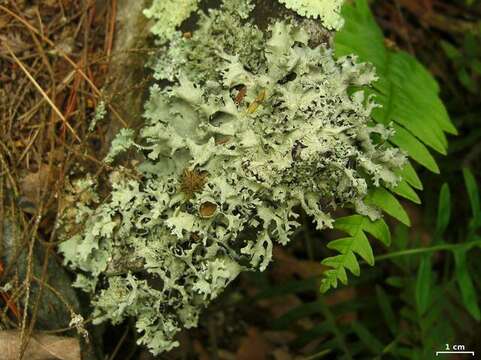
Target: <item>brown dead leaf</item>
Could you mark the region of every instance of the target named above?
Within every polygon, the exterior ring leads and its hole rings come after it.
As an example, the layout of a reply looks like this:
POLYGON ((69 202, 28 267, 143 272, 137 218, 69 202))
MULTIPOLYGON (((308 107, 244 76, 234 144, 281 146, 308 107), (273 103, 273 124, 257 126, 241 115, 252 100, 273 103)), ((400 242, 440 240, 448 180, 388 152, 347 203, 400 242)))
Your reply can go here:
POLYGON ((198 357, 199 360, 209 360, 209 354, 200 341, 196 339, 193 343, 193 347, 195 352, 198 357))
POLYGON ((252 327, 247 330, 247 336, 242 339, 240 346, 236 354, 236 360, 266 360, 268 356, 272 351, 272 347, 270 345, 259 331, 256 328, 252 327))
POLYGON ((273 276, 277 279, 282 280, 296 276, 305 279, 321 275, 325 268, 319 261, 299 260, 284 249, 280 247, 274 247, 274 258, 275 260, 273 268, 273 276))
POLYGON ((258 300, 258 304, 259 306, 266 309, 272 316, 276 318, 281 316, 285 314, 291 310, 301 305, 302 301, 294 294, 287 294, 281 297, 276 297, 258 300))
MULTIPOLYGON (((78 339, 74 338, 63 337, 39 334, 34 334, 30 339, 23 358, 30 360, 50 360, 54 359, 61 360, 81 360, 80 349, 80 345, 78 339)), ((18 357, 18 350, 21 344, 19 331, 2 331, 0 334, 0 360, 16 360, 18 357)))

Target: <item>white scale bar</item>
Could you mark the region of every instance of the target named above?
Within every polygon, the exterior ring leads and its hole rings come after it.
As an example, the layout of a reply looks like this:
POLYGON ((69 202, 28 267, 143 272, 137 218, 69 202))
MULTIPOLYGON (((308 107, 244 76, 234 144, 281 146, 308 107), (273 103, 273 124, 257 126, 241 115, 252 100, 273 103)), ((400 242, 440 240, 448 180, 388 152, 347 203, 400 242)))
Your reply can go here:
POLYGON ((471 354, 473 356, 475 355, 474 351, 437 351, 436 354, 437 357, 440 354, 471 354))

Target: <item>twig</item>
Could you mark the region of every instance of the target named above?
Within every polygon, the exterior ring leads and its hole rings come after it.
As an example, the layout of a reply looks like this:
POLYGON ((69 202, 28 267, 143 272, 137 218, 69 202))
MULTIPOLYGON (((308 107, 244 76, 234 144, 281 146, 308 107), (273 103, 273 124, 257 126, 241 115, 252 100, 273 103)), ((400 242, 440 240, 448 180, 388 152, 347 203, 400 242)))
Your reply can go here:
MULTIPOLYGON (((27 21, 4 6, 0 4, 0 9, 7 13, 16 19, 29 28, 42 38, 47 44, 56 49, 59 54, 78 72, 79 72, 95 93, 98 97, 102 98, 102 95, 100 91, 84 72, 62 49, 56 48, 54 43, 46 37, 41 35, 38 29, 34 27, 27 21)), ((110 109, 117 119, 124 127, 128 127, 128 125, 125 121, 111 104, 108 104, 109 109, 110 109)))
POLYGON ((22 63, 16 56, 11 49, 9 45, 5 42, 4 44, 7 50, 12 57, 18 65, 41 94, 49 104, 56 114, 59 116, 66 126, 71 132, 77 141, 81 142, 81 140, 71 126, 57 107, 34 78, 32 76, 22 63))
MULTIPOLYGON (((55 89, 51 88, 45 92, 48 94, 56 90, 56 92, 60 92, 64 90, 69 84, 74 77, 75 73, 75 71, 71 71, 62 81, 60 84, 58 84, 56 89, 55 89)), ((41 98, 30 110, 20 115, 19 114, 18 120, 28 119, 30 117, 34 115, 44 102, 46 98, 41 98)), ((68 115, 64 117, 68 118, 68 115)))
POLYGON ((126 328, 121 338, 117 344, 114 350, 108 360, 113 360, 116 358, 117 354, 119 351, 127 336, 129 331, 129 327, 130 326, 126 325, 126 328))
MULTIPOLYGON (((20 346, 17 359, 22 360, 24 354, 27 348, 29 340, 30 328, 27 335, 26 332, 26 328, 28 309, 30 298, 30 287, 33 270, 33 253, 37 231, 40 223, 41 217, 40 215, 35 217, 35 224, 32 230, 32 236, 30 241, 28 253, 27 258, 27 271, 25 279, 26 290, 26 294, 24 304, 25 309, 24 309, 21 327, 20 346)), ((37 214, 41 214, 41 208, 40 208, 37 214)))
POLYGON ((35 141, 40 131, 40 129, 36 129, 35 133, 31 138, 28 143, 21 155, 17 161, 17 166, 18 166, 28 152, 35 141))
POLYGON ((112 0, 111 3, 111 13, 108 32, 107 36, 106 45, 106 53, 109 60, 110 61, 111 54, 113 45, 113 42, 115 30, 115 26, 117 10, 117 0, 112 0))

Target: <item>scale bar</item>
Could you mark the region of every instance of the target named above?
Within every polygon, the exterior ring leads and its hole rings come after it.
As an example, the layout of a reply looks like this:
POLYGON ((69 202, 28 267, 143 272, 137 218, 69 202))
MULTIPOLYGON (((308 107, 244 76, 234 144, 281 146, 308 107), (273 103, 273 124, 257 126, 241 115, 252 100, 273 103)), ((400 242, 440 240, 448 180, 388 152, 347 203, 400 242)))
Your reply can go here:
POLYGON ((473 356, 475 355, 474 351, 436 351, 436 356, 438 356, 440 354, 469 354, 473 356))

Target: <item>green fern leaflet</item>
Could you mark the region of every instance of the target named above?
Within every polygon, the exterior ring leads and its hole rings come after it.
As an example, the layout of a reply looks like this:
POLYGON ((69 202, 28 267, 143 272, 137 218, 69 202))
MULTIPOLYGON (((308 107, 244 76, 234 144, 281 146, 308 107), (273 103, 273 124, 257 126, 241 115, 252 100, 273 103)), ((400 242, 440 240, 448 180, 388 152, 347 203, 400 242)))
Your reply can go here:
POLYGON ((339 280, 344 284, 347 284, 347 270, 357 276, 360 274, 360 267, 356 257, 357 254, 370 265, 374 265, 374 255, 368 239, 365 233, 368 233, 379 240, 387 246, 390 245, 391 239, 389 229, 384 221, 380 219, 374 222, 363 216, 359 215, 346 216, 335 221, 335 228, 348 234, 350 236, 332 241, 328 244, 328 248, 338 251, 340 255, 324 259, 322 264, 329 266, 332 269, 325 271, 323 279, 321 283, 321 291, 324 292, 332 287, 336 288, 339 280))
MULTIPOLYGON (((378 77, 372 88, 365 91, 375 96, 376 100, 381 106, 373 111, 373 121, 386 125, 391 124, 396 133, 391 139, 392 143, 407 153, 409 158, 433 172, 438 173, 439 169, 429 148, 441 154, 446 154, 448 145, 446 134, 457 134, 439 95, 439 86, 429 72, 413 56, 401 51, 394 51, 386 47, 383 34, 372 15, 367 0, 357 0, 352 4, 346 4, 342 10, 346 25, 335 35, 335 52, 338 57, 355 55, 362 62, 368 62, 375 66, 378 77)), ((332 287, 337 287, 338 281, 347 284, 347 270, 358 276, 360 271, 356 256, 361 256, 369 265, 375 265, 371 247, 365 232, 382 241, 388 246, 390 237, 389 230, 384 222, 379 220, 375 222, 359 215, 337 219, 334 227, 347 233, 351 236, 328 243, 328 248, 335 250, 341 254, 324 259, 323 264, 329 266, 321 285, 321 291, 326 291, 332 287)), ((391 189, 377 188, 369 193, 365 200, 367 204, 373 205, 404 224, 410 226, 409 217, 393 193, 417 204, 421 202, 415 190, 422 190, 423 186, 412 164, 409 161, 400 174, 403 179, 397 187, 391 189)))
POLYGON ((437 173, 439 169, 434 159, 427 148, 428 147, 442 154, 446 154, 448 145, 445 133, 453 134, 457 133, 439 96, 439 86, 430 73, 415 58, 404 52, 394 52, 385 46, 383 35, 370 10, 366 0, 357 0, 354 5, 346 5, 343 10, 343 15, 346 20, 345 27, 335 35, 335 49, 337 57, 354 54, 363 62, 368 62, 374 65, 379 78, 374 85, 374 92, 377 101, 382 107, 375 110, 373 116, 375 121, 385 124, 393 122, 396 134, 391 141, 396 145, 408 153, 411 158, 428 169, 437 173))

